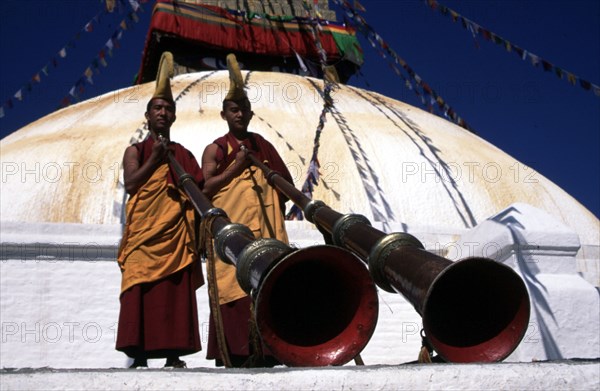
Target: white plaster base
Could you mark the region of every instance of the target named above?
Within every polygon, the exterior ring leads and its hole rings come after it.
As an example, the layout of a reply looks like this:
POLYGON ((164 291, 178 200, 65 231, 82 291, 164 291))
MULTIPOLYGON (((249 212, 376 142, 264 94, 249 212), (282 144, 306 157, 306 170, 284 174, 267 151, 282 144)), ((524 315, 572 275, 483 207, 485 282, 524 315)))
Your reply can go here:
POLYGON ((520 364, 415 364, 399 366, 330 367, 326 368, 275 368, 267 370, 244 370, 240 369, 128 370, 109 369, 95 370, 23 370, 12 372, 0 372, 1 390, 138 390, 161 389, 194 390, 355 390, 499 390, 597 390, 600 384, 600 362, 590 362, 551 362, 520 364))

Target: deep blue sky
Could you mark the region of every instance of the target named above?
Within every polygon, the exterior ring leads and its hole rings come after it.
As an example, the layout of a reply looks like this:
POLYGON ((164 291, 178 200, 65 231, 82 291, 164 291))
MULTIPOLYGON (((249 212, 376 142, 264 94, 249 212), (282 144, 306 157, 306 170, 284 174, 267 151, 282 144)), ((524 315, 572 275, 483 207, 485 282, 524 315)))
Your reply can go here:
MULTIPOLYGON (((473 127, 479 135, 545 176, 570 193, 596 215, 600 217, 600 98, 518 58, 516 54, 485 40, 480 36, 476 39, 449 17, 433 11, 420 0, 363 0, 364 18, 392 49, 401 57, 473 127)), ((31 92, 25 92, 22 101, 15 101, 13 95, 27 84, 102 8, 104 3, 99 0, 1 0, 0 7, 0 103, 11 97, 15 103, 12 109, 5 108, 5 117, 0 119, 1 137, 53 111, 90 64, 125 15, 117 12, 103 18, 91 33, 82 32, 74 48, 67 48, 67 58, 58 58, 58 67, 49 67, 49 76, 42 75, 40 84, 34 83, 31 92)), ((600 85, 600 0, 493 0, 439 1, 443 4, 505 39, 594 84, 600 85)), ((93 77, 94 85, 85 84, 84 100, 105 92, 129 86, 138 69, 151 11, 151 1, 143 5, 140 22, 124 32, 120 47, 107 60, 108 66, 93 77)), ((364 76, 351 79, 350 84, 368 88, 422 108, 413 92, 407 89, 378 52, 362 39, 366 60, 362 72, 364 76)))

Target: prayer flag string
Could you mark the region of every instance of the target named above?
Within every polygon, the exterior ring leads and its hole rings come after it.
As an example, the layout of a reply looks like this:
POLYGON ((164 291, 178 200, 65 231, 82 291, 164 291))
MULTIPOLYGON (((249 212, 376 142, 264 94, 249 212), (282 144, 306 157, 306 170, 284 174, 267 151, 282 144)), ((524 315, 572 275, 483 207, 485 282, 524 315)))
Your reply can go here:
POLYGON ((121 47, 120 42, 124 32, 131 26, 131 21, 136 23, 140 20, 136 11, 131 11, 126 18, 119 23, 118 27, 113 33, 96 56, 69 90, 68 94, 60 101, 59 108, 63 108, 68 106, 75 102, 78 102, 81 96, 85 91, 85 84, 95 84, 92 75, 100 73, 100 65, 104 68, 108 67, 108 62, 106 60, 106 55, 112 57, 113 50, 121 47))
MULTIPOLYGON (((4 117, 8 109, 13 109, 15 101, 23 101, 26 95, 31 92, 36 84, 41 84, 45 78, 49 77, 53 69, 58 67, 62 59, 66 58, 76 46, 76 42, 80 40, 83 33, 92 33, 101 22, 106 14, 114 10, 114 4, 111 8, 107 0, 107 5, 85 24, 42 68, 31 77, 31 79, 20 88, 10 97, 4 101, 0 107, 0 118, 4 117)), ((112 49, 118 46, 118 41, 121 37, 119 33, 114 33, 95 59, 85 70, 82 76, 69 91, 69 95, 76 99, 83 91, 84 80, 93 85, 93 70, 98 71, 98 64, 105 66, 107 65, 105 58, 106 54, 112 55, 112 49)), ((124 20, 119 25, 119 31, 128 26, 126 18, 136 22, 139 20, 137 12, 143 9, 137 0, 127 0, 132 10, 124 20)), ((64 107, 69 105, 71 100, 68 96, 61 100, 60 107, 64 107)), ((119 6, 120 4, 123 0, 119 0, 119 6)))
POLYGON ((59 108, 63 108, 68 106, 74 102, 78 102, 81 96, 85 91, 85 83, 93 85, 93 81, 92 77, 95 71, 98 75, 100 66, 105 67, 109 66, 106 60, 107 53, 111 58, 114 49, 120 48, 120 44, 124 31, 131 27, 131 22, 137 23, 139 19, 137 12, 143 10, 136 0, 129 0, 131 10, 126 17, 119 23, 117 28, 98 53, 83 73, 71 88, 68 93, 60 102, 59 108))
POLYGON ((497 34, 466 18, 455 11, 441 4, 435 0, 423 0, 432 10, 439 11, 442 15, 451 17, 453 22, 458 22, 474 36, 472 37, 482 36, 486 41, 490 41, 504 48, 508 52, 513 52, 524 61, 529 61, 533 67, 540 67, 547 72, 553 72, 559 79, 563 79, 572 85, 580 85, 584 90, 593 92, 595 96, 600 97, 600 87, 564 69, 554 65, 550 62, 535 54, 503 38, 497 34))
MULTIPOLYGON (((366 21, 356 10, 356 7, 352 5, 346 0, 334 0, 332 1, 342 9, 349 22, 354 25, 355 29, 361 32, 369 42, 373 48, 377 49, 380 55, 386 59, 388 54, 393 60, 389 62, 391 68, 403 81, 405 86, 416 94, 420 101, 429 111, 433 113, 436 106, 439 113, 456 124, 474 133, 474 129, 470 127, 444 99, 410 67, 366 21)), ((360 9, 365 9, 356 0, 354 5, 358 4, 360 9)))
POLYGON ((81 37, 82 33, 90 33, 94 31, 94 27, 100 23, 102 19, 102 16, 108 12, 106 9, 103 9, 92 18, 69 40, 67 44, 62 47, 40 70, 33 75, 31 79, 20 88, 2 104, 2 110, 0 113, 0 118, 4 116, 4 108, 13 109, 14 100, 22 101, 24 96, 24 92, 31 92, 35 84, 41 83, 43 78, 48 77, 54 67, 55 68, 59 66, 59 59, 66 58, 69 52, 76 47, 76 43, 81 37))
MULTIPOLYGON (((323 77, 324 85, 323 96, 324 102, 315 134, 313 145, 313 150, 307 171, 306 178, 302 186, 301 190, 308 198, 312 199, 313 195, 314 187, 318 185, 320 174, 319 170, 320 166, 318 158, 318 153, 320 145, 320 137, 326 121, 326 115, 330 110, 333 104, 333 100, 331 97, 331 92, 336 84, 326 76, 327 62, 327 53, 323 48, 319 36, 319 22, 320 14, 317 1, 311 6, 304 0, 303 4, 307 14, 311 21, 310 25, 311 27, 310 31, 319 55, 323 77), (311 10, 317 17, 311 17, 311 10)), ((287 221, 295 219, 303 220, 303 212, 299 207, 294 204, 286 216, 287 221)))

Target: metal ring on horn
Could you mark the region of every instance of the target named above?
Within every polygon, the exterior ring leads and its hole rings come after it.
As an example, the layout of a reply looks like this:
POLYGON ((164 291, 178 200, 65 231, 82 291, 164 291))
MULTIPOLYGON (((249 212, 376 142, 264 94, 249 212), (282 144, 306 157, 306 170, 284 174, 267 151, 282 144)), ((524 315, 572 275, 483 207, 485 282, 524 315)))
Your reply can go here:
POLYGON ((415 237, 407 233, 390 233, 377 241, 370 251, 368 259, 369 271, 376 285, 388 292, 392 293, 396 293, 396 292, 389 283, 384 271, 385 266, 385 262, 392 251, 401 246, 411 246, 424 249, 423 244, 415 237))
POLYGON ((215 236, 215 249, 219 257, 226 263, 230 263, 230 256, 226 252, 226 244, 229 238, 239 234, 243 234, 249 237, 253 238, 254 236, 252 232, 249 228, 244 225, 235 223, 230 223, 218 231, 215 236))
POLYGON ((326 205, 323 201, 317 200, 312 200, 305 206, 303 211, 305 216, 308 221, 314 224, 314 216, 318 209, 322 207, 325 207, 326 205))
POLYGON ((269 270, 273 265, 256 266, 260 263, 271 263, 275 264, 283 258, 283 256, 294 251, 293 249, 282 242, 272 238, 262 238, 254 241, 246 246, 239 255, 236 267, 236 277, 240 286, 245 292, 250 293, 254 287, 258 286, 262 276, 253 274, 253 270, 269 270))
POLYGON ((223 209, 215 207, 212 207, 205 213, 203 217, 205 218, 208 217, 212 217, 221 216, 227 218, 228 218, 227 214, 226 213, 223 209))
POLYGON ((372 225, 368 218, 362 215, 358 214, 347 214, 336 220, 332 228, 332 235, 331 233, 333 244, 344 248, 344 241, 347 230, 352 226, 356 224, 364 224, 370 226, 372 225))

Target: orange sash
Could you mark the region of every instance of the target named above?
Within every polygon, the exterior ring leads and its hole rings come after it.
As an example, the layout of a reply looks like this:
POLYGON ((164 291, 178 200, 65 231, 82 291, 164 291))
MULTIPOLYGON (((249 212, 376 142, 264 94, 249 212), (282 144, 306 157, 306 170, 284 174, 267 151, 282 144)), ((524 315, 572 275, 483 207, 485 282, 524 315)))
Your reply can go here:
MULTIPOLYGON (((213 205, 224 210, 232 222, 239 223, 247 226, 254 234, 255 238, 275 238, 287 244, 288 240, 283 213, 280 206, 278 193, 269 185, 261 170, 254 167, 248 167, 241 175, 234 179, 214 196, 212 200, 213 205)), ((219 304, 224 304, 243 297, 247 295, 237 283, 235 266, 226 263, 219 259, 215 252, 215 262, 216 276, 219 293, 219 304)))
POLYGON ((187 200, 185 194, 167 182, 166 177, 168 170, 168 165, 164 164, 157 169, 152 176, 129 200, 126 207, 127 220, 117 259, 122 272, 121 293, 134 285, 155 281, 172 274, 192 264, 195 287, 197 288, 203 284, 202 270, 197 263, 197 255, 195 239, 195 217, 193 208, 187 200))

